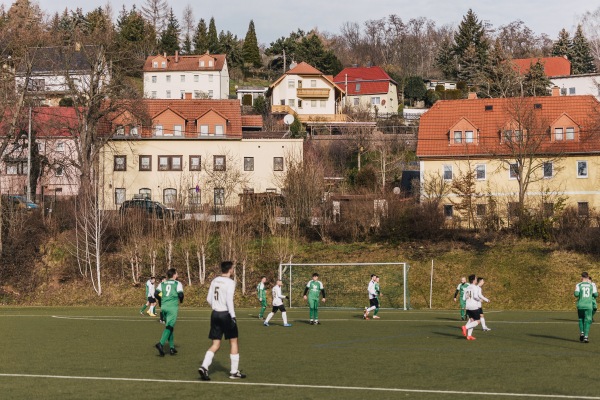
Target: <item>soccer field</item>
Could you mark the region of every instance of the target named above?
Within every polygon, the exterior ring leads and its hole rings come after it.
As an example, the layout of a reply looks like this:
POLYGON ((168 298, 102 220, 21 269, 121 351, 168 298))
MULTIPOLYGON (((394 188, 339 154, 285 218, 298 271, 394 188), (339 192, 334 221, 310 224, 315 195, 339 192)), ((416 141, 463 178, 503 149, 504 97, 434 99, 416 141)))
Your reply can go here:
POLYGON ((589 344, 579 343, 576 312, 485 312, 491 332, 475 331, 476 341, 468 341, 462 336, 458 311, 411 311, 381 310, 381 320, 364 321, 360 310, 320 310, 321 326, 307 324, 308 310, 295 308, 287 313, 293 327, 283 328, 279 312, 268 328, 256 319, 256 310, 246 309, 237 310, 240 333, 240 369, 248 375, 247 380, 228 380, 229 348, 226 342, 211 366, 211 382, 199 381, 197 370, 208 346, 209 309, 181 308, 175 331, 176 356, 159 357, 154 347, 164 327, 153 318, 140 316, 137 309, 111 308, 0 308, 0 328, 4 341, 0 377, 3 399, 123 399, 206 398, 249 399, 271 397, 286 399, 376 399, 537 398, 600 399, 596 364, 600 351, 600 330, 592 326, 589 344))

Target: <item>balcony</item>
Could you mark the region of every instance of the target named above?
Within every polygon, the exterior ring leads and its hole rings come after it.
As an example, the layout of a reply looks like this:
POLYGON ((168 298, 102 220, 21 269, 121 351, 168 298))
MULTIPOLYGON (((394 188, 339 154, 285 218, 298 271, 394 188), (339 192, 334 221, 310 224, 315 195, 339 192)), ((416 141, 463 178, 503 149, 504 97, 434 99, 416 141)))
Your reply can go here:
POLYGON ((292 114, 296 114, 296 113, 290 106, 286 105, 272 105, 271 108, 272 113, 281 113, 292 114))
POLYGON ((329 98, 329 94, 330 90, 329 88, 298 88, 297 91, 297 97, 300 98, 329 98))

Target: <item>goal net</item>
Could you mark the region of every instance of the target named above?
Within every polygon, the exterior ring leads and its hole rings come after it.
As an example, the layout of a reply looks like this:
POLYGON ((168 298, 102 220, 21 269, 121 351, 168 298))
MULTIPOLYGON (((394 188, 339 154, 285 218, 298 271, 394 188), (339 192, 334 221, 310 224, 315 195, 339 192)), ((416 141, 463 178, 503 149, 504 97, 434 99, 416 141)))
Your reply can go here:
POLYGON ((283 292, 287 294, 290 300, 289 307, 306 307, 306 302, 303 298, 304 289, 316 271, 319 275, 319 280, 323 283, 328 301, 322 305, 326 307, 351 308, 362 308, 369 305, 367 288, 371 274, 379 275, 380 279, 380 288, 382 295, 380 302, 381 308, 393 308, 406 310, 410 309, 410 297, 408 287, 408 277, 409 265, 404 262, 386 262, 382 263, 285 263, 279 264, 279 276, 284 285, 283 292))

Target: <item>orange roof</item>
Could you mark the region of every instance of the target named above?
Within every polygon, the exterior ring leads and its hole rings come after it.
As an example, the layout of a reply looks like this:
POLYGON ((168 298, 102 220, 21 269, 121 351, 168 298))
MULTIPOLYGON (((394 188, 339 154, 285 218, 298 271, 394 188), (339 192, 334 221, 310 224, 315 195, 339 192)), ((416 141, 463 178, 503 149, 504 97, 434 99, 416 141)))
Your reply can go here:
POLYGON ((544 72, 547 77, 564 76, 570 75, 571 71, 571 62, 565 57, 545 57, 543 58, 537 58, 515 59, 512 60, 516 71, 522 75, 526 74, 529 70, 531 66, 535 64, 539 61, 544 65, 544 72))
POLYGON ((159 58, 164 59, 163 55, 148 56, 143 67, 144 72, 178 71, 221 71, 226 63, 226 54, 201 54, 203 55, 180 56, 182 55, 174 56, 166 56, 167 64, 167 68, 154 68, 152 63, 155 58, 159 58), (208 56, 215 61, 213 67, 209 67, 207 62, 204 67, 200 67, 199 60, 208 56), (179 60, 176 62, 176 58, 179 60))
POLYGON ((300 62, 299 64, 293 68, 292 68, 286 72, 286 74, 305 75, 323 75, 323 73, 314 67, 309 64, 305 62, 300 62))
POLYGON ((436 102, 432 108, 422 115, 418 133, 417 156, 421 158, 446 158, 472 156, 487 158, 492 154, 510 154, 501 139, 503 131, 515 121, 515 111, 518 106, 534 119, 541 132, 548 132, 551 125, 560 118, 565 115, 572 120, 579 131, 578 140, 555 142, 551 140, 551 134, 540 148, 540 152, 553 153, 586 153, 592 151, 600 151, 600 139, 596 135, 600 129, 598 122, 600 114, 600 104, 594 96, 566 96, 452 100, 436 102), (473 125, 475 134, 474 142, 457 144, 451 142, 452 136, 451 130, 458 122, 473 125))
POLYGON ((247 127, 258 127, 262 128, 263 126, 263 119, 261 115, 242 115, 242 126, 247 127))

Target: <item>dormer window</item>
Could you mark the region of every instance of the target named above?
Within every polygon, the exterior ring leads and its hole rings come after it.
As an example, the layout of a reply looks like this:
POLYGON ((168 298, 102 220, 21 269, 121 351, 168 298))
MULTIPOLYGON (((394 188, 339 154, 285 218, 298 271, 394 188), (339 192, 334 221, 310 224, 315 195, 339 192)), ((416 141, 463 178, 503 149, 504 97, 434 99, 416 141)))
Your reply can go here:
POLYGON ((564 138, 563 132, 563 128, 555 128, 554 132, 555 140, 558 141, 562 141, 564 138))
POLYGON ((158 61, 154 61, 153 64, 153 68, 158 68, 158 61))
POLYGON ((213 67, 214 63, 212 60, 209 60, 209 64, 208 62, 209 67, 213 67))
POLYGON ((473 131, 465 131, 465 142, 468 143, 473 143, 473 131))
POLYGON ((358 92, 360 92, 361 85, 360 83, 356 83, 356 87, 355 91, 358 92))
POLYGON ((556 141, 571 140, 575 140, 575 128, 573 127, 554 127, 554 140, 556 141))
POLYGON ((453 142, 457 144, 462 143, 462 131, 454 131, 454 135, 453 136, 454 140, 455 141, 453 142))
POLYGON ((116 135, 119 136, 124 136, 125 132, 124 127, 122 125, 118 125, 116 129, 116 135))
POLYGON ((202 59, 200 62, 200 67, 204 67, 205 65, 205 63, 202 59))
POLYGON ((161 67, 164 68, 166 68, 166 61, 162 61, 161 63, 161 67))

